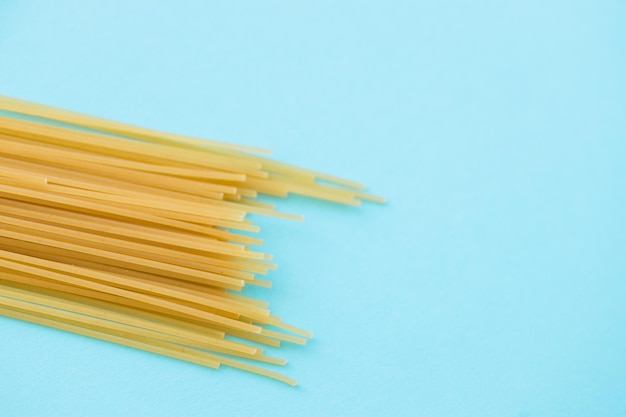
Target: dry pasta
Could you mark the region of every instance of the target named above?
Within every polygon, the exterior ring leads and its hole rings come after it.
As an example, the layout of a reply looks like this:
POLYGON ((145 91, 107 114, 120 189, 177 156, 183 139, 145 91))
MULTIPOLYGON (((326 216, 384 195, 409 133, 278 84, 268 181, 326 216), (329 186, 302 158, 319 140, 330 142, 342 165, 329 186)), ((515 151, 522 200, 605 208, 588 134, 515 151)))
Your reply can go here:
POLYGON ((295 385, 296 381, 264 366, 284 365, 287 361, 266 354, 261 346, 278 347, 283 343, 305 344, 311 333, 282 321, 269 310, 268 303, 240 293, 246 285, 271 286, 263 276, 276 267, 270 255, 250 248, 263 240, 246 232, 260 231, 247 217, 252 213, 298 220, 299 216, 277 211, 273 205, 257 199, 259 195, 285 196, 296 194, 343 204, 358 205, 362 200, 382 202, 381 198, 365 193, 361 184, 268 159, 260 149, 160 132, 11 98, 0 96, 0 314, 7 316, 140 349, 214 368, 226 365, 295 385))

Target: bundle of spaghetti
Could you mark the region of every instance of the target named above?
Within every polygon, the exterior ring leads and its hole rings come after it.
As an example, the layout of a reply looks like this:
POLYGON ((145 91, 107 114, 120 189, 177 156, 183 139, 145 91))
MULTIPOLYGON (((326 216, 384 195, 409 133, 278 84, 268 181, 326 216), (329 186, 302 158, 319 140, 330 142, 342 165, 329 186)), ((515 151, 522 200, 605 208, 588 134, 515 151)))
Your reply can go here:
POLYGON ((284 342, 305 344, 311 333, 287 323, 270 313, 268 303, 240 293, 246 285, 270 287, 270 281, 262 277, 276 267, 270 255, 252 249, 263 241, 248 232, 260 231, 247 214, 258 214, 298 220, 299 216, 277 211, 274 206, 257 198, 261 195, 283 196, 297 194, 343 204, 357 205, 363 200, 382 202, 381 198, 365 193, 360 184, 269 159, 261 149, 165 133, 7 97, 0 97, 0 314, 216 368, 223 364, 266 376, 294 385, 294 380, 259 364, 284 365, 287 361, 266 354, 263 346, 278 347, 284 342))

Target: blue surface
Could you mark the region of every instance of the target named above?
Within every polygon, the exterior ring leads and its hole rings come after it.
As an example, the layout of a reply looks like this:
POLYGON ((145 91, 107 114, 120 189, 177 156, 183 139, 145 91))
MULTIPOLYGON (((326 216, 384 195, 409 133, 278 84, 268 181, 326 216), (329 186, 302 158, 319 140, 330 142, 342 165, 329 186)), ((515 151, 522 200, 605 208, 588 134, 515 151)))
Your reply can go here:
POLYGON ((285 371, 302 384, 296 389, 228 368, 217 371, 0 317, 0 416, 324 416, 626 416, 626 274, 624 202, 626 142, 626 3, 622 1, 508 1, 267 2, 59 1, 0 1, 0 93, 6 94, 166 130, 272 148, 276 158, 362 181, 390 202, 354 209, 296 199, 280 203, 284 210, 306 214, 303 224, 259 219, 268 248, 281 266, 272 276, 275 288, 254 293, 271 301, 274 313, 316 333, 307 348, 291 347, 279 352, 291 361, 285 371))

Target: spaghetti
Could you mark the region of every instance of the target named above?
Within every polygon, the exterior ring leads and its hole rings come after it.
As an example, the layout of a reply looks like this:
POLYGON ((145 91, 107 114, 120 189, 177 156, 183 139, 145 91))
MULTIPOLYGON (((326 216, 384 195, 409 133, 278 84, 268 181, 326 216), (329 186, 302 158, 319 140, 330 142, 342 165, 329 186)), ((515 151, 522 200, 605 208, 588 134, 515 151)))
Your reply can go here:
POLYGON ((270 255, 253 250, 250 245, 261 245, 261 239, 242 232, 259 232, 259 228, 247 218, 250 213, 296 219, 301 217, 277 211, 273 205, 257 200, 258 195, 286 196, 296 194, 343 204, 357 205, 363 200, 382 202, 381 198, 365 193, 360 184, 268 159, 260 149, 165 133, 6 97, 0 97, 0 314, 160 354, 214 368, 227 365, 296 385, 294 380, 257 364, 284 365, 285 360, 267 355, 260 346, 279 347, 282 342, 305 344, 312 333, 286 323, 269 311, 267 303, 239 293, 246 285, 269 286, 271 282, 261 277, 276 267, 270 255))

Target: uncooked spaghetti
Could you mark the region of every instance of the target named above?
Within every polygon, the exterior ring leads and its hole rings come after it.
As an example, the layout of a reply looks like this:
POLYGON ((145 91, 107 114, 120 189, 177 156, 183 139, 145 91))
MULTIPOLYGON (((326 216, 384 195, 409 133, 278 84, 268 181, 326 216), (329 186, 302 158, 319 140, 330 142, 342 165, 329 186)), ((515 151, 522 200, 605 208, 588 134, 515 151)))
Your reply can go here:
POLYGON ((259 232, 259 228, 247 218, 250 213, 296 219, 301 217, 280 212, 272 205, 256 198, 260 195, 284 196, 296 194, 343 204, 358 205, 362 199, 381 203, 381 198, 365 193, 357 183, 272 160, 261 155, 264 150, 160 132, 10 98, 0 96, 0 314, 144 350, 214 368, 224 364, 296 385, 294 380, 259 364, 284 365, 286 361, 266 354, 261 346, 279 347, 282 342, 305 344, 311 333, 282 321, 270 312, 266 302, 240 294, 245 285, 271 286, 263 276, 276 267, 270 255, 250 249, 252 245, 261 245, 261 239, 242 232, 259 232))

